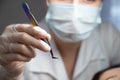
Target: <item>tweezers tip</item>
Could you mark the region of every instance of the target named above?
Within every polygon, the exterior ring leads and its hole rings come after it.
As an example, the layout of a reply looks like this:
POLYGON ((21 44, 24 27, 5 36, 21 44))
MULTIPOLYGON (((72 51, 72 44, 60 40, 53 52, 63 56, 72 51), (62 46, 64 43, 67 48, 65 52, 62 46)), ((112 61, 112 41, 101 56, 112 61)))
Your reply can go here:
POLYGON ((56 57, 51 57, 54 59, 59 59, 56 57))

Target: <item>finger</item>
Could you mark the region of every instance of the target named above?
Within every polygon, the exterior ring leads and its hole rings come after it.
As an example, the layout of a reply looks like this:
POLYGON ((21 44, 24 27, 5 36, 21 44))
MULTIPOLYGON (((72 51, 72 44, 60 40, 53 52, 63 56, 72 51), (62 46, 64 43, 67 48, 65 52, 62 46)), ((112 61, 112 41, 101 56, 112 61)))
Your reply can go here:
POLYGON ((9 62, 16 61, 22 61, 27 62, 31 60, 32 58, 27 57, 19 54, 17 53, 13 53, 9 54, 8 55, 6 54, 5 58, 9 61, 7 62, 11 61, 9 62))
POLYGON ((27 33, 22 32, 20 33, 15 33, 13 34, 8 36, 11 41, 12 38, 13 41, 19 43, 23 44, 37 48, 43 51, 50 51, 51 49, 49 45, 43 41, 39 39, 39 40, 27 34, 27 33))
POLYGON ((38 32, 38 37, 36 36, 38 39, 41 38, 46 38, 49 42, 51 39, 51 35, 49 34, 43 29, 37 26, 33 27, 33 32, 34 30, 36 34, 32 33, 35 35, 37 35, 38 32))
POLYGON ((13 53, 20 53, 20 54, 25 56, 28 57, 32 58, 35 57, 35 53, 33 49, 29 46, 28 46, 21 44, 11 43, 9 47, 9 51, 8 49, 9 52, 8 53, 12 52, 13 53))
POLYGON ((50 36, 45 30, 37 26, 33 26, 28 24, 17 24, 14 26, 17 31, 20 32, 24 32, 29 34, 30 35, 35 37, 39 39, 42 38, 48 38, 46 37, 50 36))
POLYGON ((24 56, 17 53, 12 53, 8 54, 2 54, 0 57, 1 57, 0 60, 0 64, 5 66, 5 65, 14 61, 20 61, 27 62, 31 60, 31 58, 27 57, 24 56))

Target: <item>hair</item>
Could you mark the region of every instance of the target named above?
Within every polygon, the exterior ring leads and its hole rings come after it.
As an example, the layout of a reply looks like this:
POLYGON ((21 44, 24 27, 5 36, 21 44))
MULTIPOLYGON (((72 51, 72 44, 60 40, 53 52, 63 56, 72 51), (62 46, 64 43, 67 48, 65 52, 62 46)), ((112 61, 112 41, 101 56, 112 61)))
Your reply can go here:
POLYGON ((103 70, 98 72, 93 76, 92 80, 99 80, 103 73, 111 69, 117 68, 120 67, 120 64, 116 64, 118 65, 114 65, 107 68, 103 70))

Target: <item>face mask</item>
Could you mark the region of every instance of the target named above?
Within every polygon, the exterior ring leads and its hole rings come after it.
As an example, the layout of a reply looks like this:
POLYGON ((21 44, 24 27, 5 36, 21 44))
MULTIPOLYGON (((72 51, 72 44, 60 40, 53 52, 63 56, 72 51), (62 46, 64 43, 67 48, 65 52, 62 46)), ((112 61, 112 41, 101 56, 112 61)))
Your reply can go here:
POLYGON ((76 42, 80 41, 89 37, 91 33, 98 25, 99 24, 101 23, 100 12, 101 9, 96 7, 87 6, 83 5, 79 5, 63 4, 49 4, 48 7, 48 11, 46 15, 46 21, 50 27, 50 28, 55 35, 61 40, 65 42, 76 42))

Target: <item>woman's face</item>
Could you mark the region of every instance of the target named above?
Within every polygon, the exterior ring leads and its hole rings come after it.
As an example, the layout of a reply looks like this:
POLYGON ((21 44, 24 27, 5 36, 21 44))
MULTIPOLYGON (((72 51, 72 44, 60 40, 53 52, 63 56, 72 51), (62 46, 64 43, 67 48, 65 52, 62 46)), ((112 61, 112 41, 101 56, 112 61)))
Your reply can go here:
POLYGON ((120 68, 113 68, 115 69, 111 69, 107 71, 102 74, 99 80, 120 80, 120 68))
POLYGON ((81 4, 93 6, 97 7, 101 6, 102 2, 102 0, 48 0, 48 2, 53 3, 62 3, 66 4, 64 3, 69 4, 81 4))

